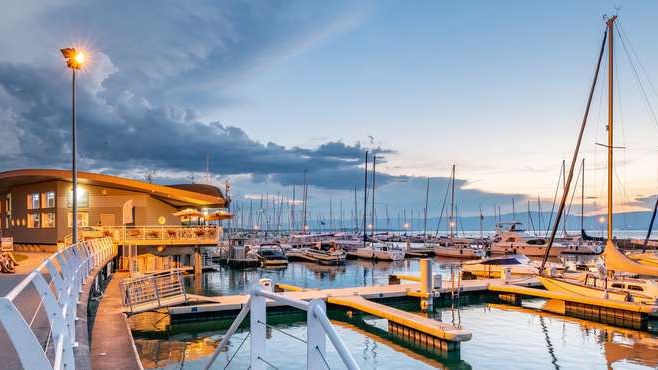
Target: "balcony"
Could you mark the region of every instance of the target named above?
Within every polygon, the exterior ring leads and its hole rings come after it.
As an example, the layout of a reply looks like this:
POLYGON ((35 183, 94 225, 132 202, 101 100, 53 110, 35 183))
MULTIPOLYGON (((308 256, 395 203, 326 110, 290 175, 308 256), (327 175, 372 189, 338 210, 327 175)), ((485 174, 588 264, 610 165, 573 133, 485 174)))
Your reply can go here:
POLYGON ((192 226, 170 225, 160 225, 156 226, 137 226, 91 227, 82 229, 79 233, 81 239, 104 237, 111 237, 115 244, 130 245, 178 245, 182 246, 201 245, 217 245, 223 231, 221 227, 217 226, 192 226))

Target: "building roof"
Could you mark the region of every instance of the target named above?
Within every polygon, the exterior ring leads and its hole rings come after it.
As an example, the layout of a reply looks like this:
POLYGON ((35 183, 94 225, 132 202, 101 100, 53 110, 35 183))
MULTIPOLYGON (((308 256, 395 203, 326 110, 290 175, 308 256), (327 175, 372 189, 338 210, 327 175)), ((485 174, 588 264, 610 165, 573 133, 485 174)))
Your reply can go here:
MULTIPOLYGON (((194 184, 187 184, 167 186, 155 184, 109 175, 86 172, 78 172, 78 183, 145 193, 178 207, 186 207, 190 206, 199 207, 222 208, 227 206, 227 200, 218 188, 210 185, 194 184)), ((6 192, 16 186, 48 181, 62 181, 71 182, 71 171, 54 169, 20 169, 0 172, 0 192, 6 192)))

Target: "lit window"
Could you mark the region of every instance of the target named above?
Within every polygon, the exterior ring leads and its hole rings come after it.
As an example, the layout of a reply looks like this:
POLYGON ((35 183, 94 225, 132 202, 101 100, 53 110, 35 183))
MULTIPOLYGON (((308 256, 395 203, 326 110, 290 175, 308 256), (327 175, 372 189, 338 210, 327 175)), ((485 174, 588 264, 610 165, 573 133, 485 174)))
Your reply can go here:
MULTIPOLYGON (((89 206, 89 195, 85 188, 81 188, 83 187, 78 187, 76 196, 77 202, 77 207, 80 208, 88 208, 89 206)), ((72 190, 70 190, 68 195, 67 198, 67 206, 68 208, 72 208, 72 190)))
MULTIPOLYGON (((78 218, 77 225, 79 227, 85 227, 89 226, 89 213, 87 212, 80 212, 80 210, 77 214, 77 220, 78 218)), ((72 216, 72 212, 68 213, 67 221, 68 227, 71 228, 73 227, 72 222, 73 217, 72 216)))
POLYGON ((27 208, 30 209, 39 209, 40 207, 40 194, 38 193, 31 193, 33 194, 28 194, 27 199, 27 208))
POLYGON ((30 228, 39 228, 40 226, 40 215, 37 213, 30 213, 28 214, 27 223, 27 227, 30 228))
POLYGON ((42 228, 54 228, 56 225, 55 218, 56 220, 56 213, 54 212, 45 212, 41 214, 42 222, 42 228))
POLYGON ((55 192, 51 191, 50 192, 46 192, 42 194, 41 204, 41 208, 54 208, 55 206, 55 192))

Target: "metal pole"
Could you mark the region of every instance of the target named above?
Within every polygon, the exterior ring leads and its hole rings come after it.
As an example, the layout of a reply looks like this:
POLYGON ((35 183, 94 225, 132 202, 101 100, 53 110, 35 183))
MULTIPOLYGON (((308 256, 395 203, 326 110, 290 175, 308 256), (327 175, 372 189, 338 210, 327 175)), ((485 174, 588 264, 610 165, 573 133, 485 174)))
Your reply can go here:
POLYGON ((364 201, 363 224, 363 247, 367 246, 366 245, 367 237, 366 232, 367 234, 367 208, 368 186, 368 151, 366 151, 365 154, 364 182, 364 201))
POLYGON ((75 93, 75 87, 76 73, 75 68, 72 68, 72 240, 73 244, 78 244, 77 205, 77 164, 76 159, 77 149, 76 126, 76 116, 75 93))
POLYGON ((608 177, 607 181, 608 189, 608 197, 607 201, 608 211, 607 237, 608 241, 612 241, 613 221, 613 147, 614 143, 613 138, 613 106, 614 102, 613 97, 614 68, 614 50, 613 46, 614 34, 614 23, 617 17, 614 16, 607 21, 608 33, 609 34, 608 41, 608 126, 608 177))

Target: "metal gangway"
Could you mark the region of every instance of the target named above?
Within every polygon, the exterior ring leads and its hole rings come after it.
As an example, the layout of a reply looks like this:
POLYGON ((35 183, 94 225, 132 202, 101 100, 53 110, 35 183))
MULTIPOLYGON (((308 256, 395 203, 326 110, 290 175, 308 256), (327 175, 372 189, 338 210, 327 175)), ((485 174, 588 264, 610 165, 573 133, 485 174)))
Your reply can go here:
POLYGON ((188 297, 186 292, 182 275, 180 270, 171 270, 166 272, 151 274, 139 277, 124 279, 120 284, 122 295, 122 301, 126 311, 132 314, 142 312, 149 311, 165 307, 187 303, 188 297))
POLYGON ((211 357, 205 365, 203 370, 210 370, 220 353, 226 351, 229 341, 249 313, 250 319, 250 330, 248 336, 250 340, 250 370, 263 370, 271 366, 267 358, 266 340, 268 327, 266 317, 267 299, 302 310, 307 312, 307 337, 305 341, 307 346, 306 368, 311 370, 331 368, 326 358, 326 338, 328 337, 339 355, 345 367, 350 370, 360 369, 353 357, 335 330, 327 316, 325 302, 321 299, 314 299, 309 302, 291 298, 274 292, 271 279, 262 279, 250 289, 250 297, 244 305, 211 357))
MULTIPOLYGON (((98 271, 117 254, 111 239, 102 238, 85 241, 69 246, 47 258, 8 293, 0 299, 0 322, 18 357, 22 368, 27 370, 62 369, 75 369, 77 364, 74 349, 78 343, 78 335, 86 336, 87 329, 76 331, 76 318, 78 306, 87 302, 79 302, 83 288, 91 287, 87 284, 95 284, 98 271)), ((7 347, 1 351, 11 351, 7 347)))

